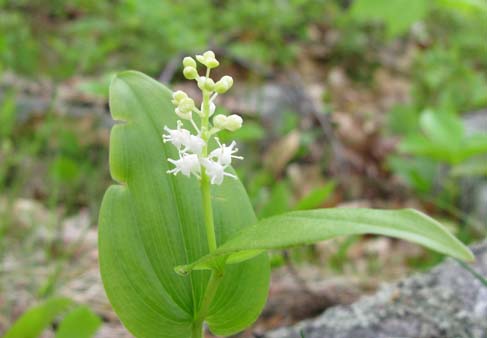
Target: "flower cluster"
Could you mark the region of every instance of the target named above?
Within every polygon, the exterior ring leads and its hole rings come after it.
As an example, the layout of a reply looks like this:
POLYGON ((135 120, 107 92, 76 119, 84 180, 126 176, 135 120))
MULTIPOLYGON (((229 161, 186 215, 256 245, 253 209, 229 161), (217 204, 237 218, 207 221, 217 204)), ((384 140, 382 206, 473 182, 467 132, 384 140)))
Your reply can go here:
POLYGON ((235 114, 228 116, 220 114, 213 117, 215 110, 214 101, 218 94, 222 94, 228 91, 233 85, 233 78, 226 75, 216 82, 210 78, 210 70, 220 65, 212 51, 208 51, 203 54, 196 56, 196 60, 207 68, 204 77, 198 74, 196 61, 190 57, 184 57, 183 62, 183 74, 188 79, 196 81, 198 86, 201 90, 203 99, 200 108, 196 107, 195 102, 184 91, 177 91, 173 93, 172 102, 175 106, 175 112, 180 119, 189 121, 194 129, 195 134, 184 128, 182 120, 178 120, 176 129, 170 129, 165 125, 164 129, 166 133, 162 135, 164 143, 169 142, 178 150, 179 158, 167 160, 175 166, 168 173, 176 175, 180 173, 188 177, 192 175, 200 179, 207 177, 211 184, 221 185, 225 176, 236 178, 236 176, 226 171, 232 163, 232 159, 244 159, 234 154, 238 151, 235 140, 228 145, 220 143, 216 135, 220 130, 237 131, 242 125, 243 119, 235 114), (213 136, 219 146, 208 153, 208 143, 213 136), (199 116, 200 126, 198 126, 193 118, 193 113, 199 116))

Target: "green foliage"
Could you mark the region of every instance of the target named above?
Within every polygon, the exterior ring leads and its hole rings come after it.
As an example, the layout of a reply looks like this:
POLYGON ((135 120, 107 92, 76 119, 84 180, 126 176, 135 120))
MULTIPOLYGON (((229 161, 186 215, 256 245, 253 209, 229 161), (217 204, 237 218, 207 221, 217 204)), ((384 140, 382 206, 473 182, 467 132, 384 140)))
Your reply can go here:
MULTIPOLYGON (((170 92, 160 84, 139 73, 127 72, 114 77, 110 91, 110 104, 113 118, 125 122, 112 128, 110 151, 111 176, 123 185, 112 186, 105 195, 100 213, 99 232, 100 266, 105 289, 114 308, 128 329, 137 337, 185 337, 190 335, 194 317, 200 306, 209 278, 209 272, 197 272, 186 279, 174 273, 174 266, 189 263, 206 254, 208 250, 199 186, 196 180, 166 174, 169 164, 166 157, 175 157, 175 151, 168 145, 163 145, 161 137, 164 125, 176 125, 170 92)), ((237 265, 226 271, 206 319, 213 333, 227 335, 241 330, 254 321, 264 305, 268 290, 269 272, 268 259, 264 254, 241 265, 237 265)), ((216 236, 219 244, 223 243, 233 234, 245 226, 255 222, 255 216, 242 185, 237 180, 228 180, 213 190, 216 236)))
POLYGON ((0 3, 0 68, 13 69, 18 72, 34 75, 46 74, 60 79, 81 74, 105 73, 122 68, 137 68, 155 75, 159 74, 172 55, 205 49, 212 44, 226 47, 230 53, 236 57, 259 64, 285 63, 293 59, 297 49, 295 42, 306 39, 308 26, 322 17, 326 0, 294 0, 290 1, 262 0, 257 2, 235 1, 221 1, 217 3, 209 1, 191 0, 182 1, 156 0, 141 1, 125 0, 113 2, 89 0, 66 1, 62 0, 48 2, 7 0, 0 3))
POLYGON ((7 332, 4 338, 37 338, 47 326, 51 324, 57 316, 68 309, 72 304, 71 300, 64 298, 51 298, 36 306, 32 307, 23 314, 7 332))
MULTIPOLYGON (((484 90, 487 86, 487 79, 483 73, 478 71, 477 60, 481 62, 485 57, 484 55, 485 51, 475 51, 473 55, 465 55, 467 51, 461 49, 463 46, 440 46, 432 48, 419 56, 416 61, 414 69, 414 83, 413 87, 414 103, 418 110, 427 107, 437 107, 440 109, 448 109, 465 112, 487 106, 487 91, 484 90)), ((467 38, 472 32, 465 34, 467 38)))
POLYGON ((290 199, 291 193, 285 182, 280 182, 272 187, 271 193, 266 204, 262 208, 259 213, 259 217, 268 217, 279 214, 283 213, 289 209, 290 205, 290 199))
MULTIPOLYGON (((107 294, 115 310, 127 328, 137 337, 200 337, 201 320, 206 320, 211 330, 217 335, 229 335, 245 328, 253 322, 263 308, 269 287, 269 263, 264 250, 286 248, 341 236, 370 233, 392 236, 412 241, 451 256, 466 260, 474 259, 472 253, 439 223, 417 211, 409 210, 390 211, 366 209, 322 209, 285 213, 257 222, 244 188, 238 180, 225 180, 221 186, 212 186, 213 208, 218 248, 210 254, 207 243, 202 202, 197 180, 167 174, 168 166, 167 158, 175 156, 174 148, 163 144, 160 136, 165 125, 176 125, 169 89, 138 72, 123 72, 113 79, 110 90, 110 105, 113 118, 121 122, 111 129, 110 164, 112 177, 121 184, 112 186, 107 190, 101 207, 99 225, 99 242, 101 273, 107 294), (199 308, 205 303, 208 292, 213 295, 206 318, 199 318, 199 308), (214 284, 214 277, 221 279, 221 284, 214 284), (213 270, 210 278, 207 269, 213 270)), ((268 214, 282 213, 288 203, 286 185, 276 185, 273 199, 279 208, 269 209, 268 214)), ((302 208, 315 204, 331 190, 330 186, 326 186, 301 204, 302 208)))
POLYGON ((84 306, 80 306, 70 311, 66 316, 60 324, 57 330, 55 338, 89 338, 93 336, 96 332, 101 324, 101 319, 91 311, 88 307, 84 306))
POLYGON ((396 0, 392 1, 388 0, 355 0, 350 10, 350 15, 355 19, 363 22, 378 21, 384 23, 389 37, 395 37, 405 32, 410 28, 412 24, 424 18, 428 12, 430 5, 430 1, 418 0, 396 0))
POLYGON ((441 161, 451 164, 458 164, 473 156, 487 153, 487 135, 479 134, 469 135, 465 135, 463 124, 459 117, 452 114, 444 113, 443 114, 431 111, 426 111, 421 114, 420 123, 421 128, 424 134, 411 134, 403 140, 399 148, 403 152, 417 156, 423 156, 434 160, 441 161))
MULTIPOLYGON (((70 299, 57 297, 48 299, 41 303, 28 309, 13 325, 5 334, 3 338, 36 338, 40 336, 44 330, 56 320, 56 319, 74 305, 70 299)), ((56 332, 55 338, 89 338, 93 336, 101 324, 101 319, 88 308, 84 306, 79 306, 71 310, 64 318, 61 322, 56 332)))
POLYGON ((311 191, 305 196, 300 200, 298 202, 294 208, 296 210, 305 210, 317 208, 321 206, 323 202, 327 200, 333 192, 335 188, 335 184, 332 180, 326 184, 322 186, 316 188, 311 191))
POLYGON ((287 248, 299 245, 308 244, 341 236, 364 234, 377 234, 400 238, 417 243, 442 253, 464 260, 470 260, 474 258, 470 250, 466 247, 452 235, 439 223, 425 215, 411 209, 396 210, 354 209, 319 209, 307 211, 295 211, 264 219, 254 225, 247 227, 212 253, 191 264, 176 268, 180 272, 188 272, 194 269, 207 269, 212 267, 222 256, 226 256, 229 261, 237 263, 244 252, 252 252, 257 253, 263 250, 287 248), (231 257, 235 254, 239 257, 231 257))

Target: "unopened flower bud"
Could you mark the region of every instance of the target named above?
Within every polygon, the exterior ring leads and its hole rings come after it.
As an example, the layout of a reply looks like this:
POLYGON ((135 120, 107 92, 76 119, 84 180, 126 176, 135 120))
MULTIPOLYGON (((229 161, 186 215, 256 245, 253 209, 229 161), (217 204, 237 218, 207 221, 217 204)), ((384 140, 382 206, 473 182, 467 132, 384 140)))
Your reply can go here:
POLYGON ((189 98, 182 99, 179 103, 178 107, 181 112, 186 113, 191 112, 195 107, 195 105, 193 99, 189 98))
POLYGON ((192 113, 191 111, 187 112, 182 111, 179 107, 175 109, 175 113, 181 118, 187 120, 191 120, 192 118, 192 113))
POLYGON ((241 128, 243 121, 243 119, 239 116, 234 114, 229 116, 228 115, 225 128, 230 131, 235 131, 241 128))
POLYGON ((183 60, 183 66, 186 67, 191 67, 196 68, 197 66, 196 61, 191 57, 185 57, 183 60))
POLYGON ((213 119, 213 126, 219 129, 225 129, 226 124, 227 120, 227 118, 225 115, 219 114, 220 115, 216 115, 213 119))
POLYGON ((172 101, 173 104, 177 106, 178 104, 179 106, 179 102, 188 97, 186 93, 182 91, 178 90, 179 91, 174 92, 172 96, 173 100, 172 101))
POLYGON ((198 73, 195 67, 190 66, 186 66, 183 70, 183 74, 186 79, 191 80, 195 79, 198 77, 198 73))
POLYGON ((222 94, 226 92, 232 87, 233 83, 233 79, 231 76, 225 75, 215 84, 215 92, 222 94))
POLYGON ((215 68, 219 66, 219 62, 216 60, 215 55, 213 51, 208 51, 204 53, 202 54, 204 55, 196 55, 196 58, 197 60, 208 68, 215 68))
POLYGON ((204 76, 200 76, 197 81, 198 83, 198 87, 202 90, 210 91, 210 92, 214 91, 215 84, 213 80, 204 76))

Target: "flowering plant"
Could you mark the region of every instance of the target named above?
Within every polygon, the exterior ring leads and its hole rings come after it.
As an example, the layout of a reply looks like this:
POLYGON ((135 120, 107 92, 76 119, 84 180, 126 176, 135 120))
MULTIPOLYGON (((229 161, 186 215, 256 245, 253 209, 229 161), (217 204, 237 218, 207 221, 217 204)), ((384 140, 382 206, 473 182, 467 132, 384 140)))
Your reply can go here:
POLYGON ((133 71, 120 73, 113 79, 110 88, 110 107, 113 118, 121 122, 112 127, 110 142, 110 168, 112 177, 120 183, 110 187, 105 194, 100 211, 99 228, 99 247, 101 275, 109 300, 123 323, 138 338, 201 338, 205 322, 214 334, 226 336, 242 330, 253 323, 264 306, 269 288, 270 268, 266 251, 311 243, 339 236, 370 233, 406 239, 463 260, 473 260, 473 254, 438 222, 415 210, 323 209, 290 212, 257 221, 245 190, 231 167, 232 159, 243 159, 237 154, 236 143, 221 144, 217 137, 219 130, 235 131, 242 126, 242 119, 236 115, 215 115, 215 98, 231 89, 233 79, 226 75, 216 82, 210 76, 210 70, 220 65, 212 51, 195 57, 206 69, 205 75, 200 76, 194 58, 183 59, 183 76, 195 80, 202 93, 201 107, 197 108, 193 99, 181 91, 173 92, 146 76, 133 71))

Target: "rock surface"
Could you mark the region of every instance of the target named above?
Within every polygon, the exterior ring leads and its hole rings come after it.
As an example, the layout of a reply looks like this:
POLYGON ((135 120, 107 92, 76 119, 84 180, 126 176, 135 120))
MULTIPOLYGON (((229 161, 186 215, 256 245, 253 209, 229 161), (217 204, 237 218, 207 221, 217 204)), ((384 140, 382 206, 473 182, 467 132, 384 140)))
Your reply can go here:
MULTIPOLYGON (((472 338, 487 338, 487 287, 481 281, 455 261, 449 260, 427 273, 417 275, 394 284, 385 285, 374 295, 365 297, 351 305, 333 307, 314 319, 303 321, 294 326, 266 333, 262 338, 299 338, 303 337, 310 338, 436 338, 444 337, 449 338, 467 337, 472 338)), ((487 241, 472 248, 478 260, 470 266, 482 276, 487 276, 487 241)))

